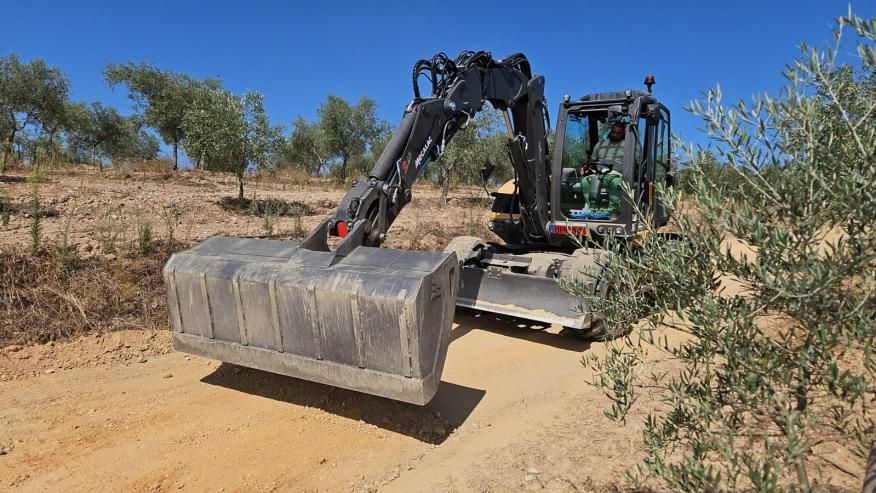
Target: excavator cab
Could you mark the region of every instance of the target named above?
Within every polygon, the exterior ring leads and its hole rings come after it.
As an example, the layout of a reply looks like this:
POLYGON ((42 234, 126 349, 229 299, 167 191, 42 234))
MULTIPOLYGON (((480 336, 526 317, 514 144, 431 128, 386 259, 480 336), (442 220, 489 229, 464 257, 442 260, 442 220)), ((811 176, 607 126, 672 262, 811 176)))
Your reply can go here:
POLYGON ((630 237, 639 233, 641 221, 650 220, 658 227, 667 224, 669 213, 656 191, 658 182, 671 185, 670 138, 670 112, 648 91, 629 91, 588 95, 576 101, 565 100, 560 107, 552 166, 551 233, 567 234, 571 230, 598 240, 607 235, 630 237), (628 186, 633 196, 626 195, 624 184, 628 186), (645 214, 636 214, 637 209, 645 214))
MULTIPOLYGON (((551 221, 548 227, 551 244, 569 249, 578 244, 578 236, 586 236, 597 243, 608 234, 631 238, 639 233, 641 221, 650 219, 657 228, 666 224, 670 214, 657 193, 657 184, 672 186, 672 166, 670 154, 671 134, 669 110, 648 91, 626 91, 588 95, 576 101, 565 99, 559 110, 551 167, 551 221), (610 143, 612 128, 623 128, 622 140, 610 144, 619 149, 601 162, 597 150, 599 143, 610 143), (634 196, 626 196, 624 183, 628 185, 634 196), (644 213, 644 217, 636 213, 637 208, 644 213)), ((521 243, 521 224, 519 218, 505 208, 510 204, 516 204, 516 188, 512 179, 495 192, 489 228, 507 244, 521 243)))

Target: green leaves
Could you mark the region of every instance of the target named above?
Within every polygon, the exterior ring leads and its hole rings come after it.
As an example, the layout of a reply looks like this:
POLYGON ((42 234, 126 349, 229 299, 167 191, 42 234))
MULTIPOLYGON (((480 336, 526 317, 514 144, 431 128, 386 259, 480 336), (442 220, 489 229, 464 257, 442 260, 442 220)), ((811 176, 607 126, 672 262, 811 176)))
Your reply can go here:
POLYGON ((114 108, 106 107, 99 103, 88 105, 77 103, 67 107, 68 143, 73 151, 83 160, 102 164, 101 159, 106 158, 114 161, 128 158, 149 159, 157 156, 159 149, 157 139, 144 131, 141 120, 135 116, 123 116, 114 108))
POLYGON ((861 465, 876 434, 876 363, 872 354, 876 341, 876 155, 876 68, 872 60, 876 22, 849 16, 840 20, 835 39, 855 30, 860 58, 842 64, 835 51, 802 47, 801 57, 784 70, 789 84, 778 97, 759 96, 750 104, 723 105, 719 87, 688 108, 705 121, 708 136, 714 141, 710 152, 695 148, 685 149, 688 165, 679 175, 680 191, 662 192, 676 212, 673 237, 649 231, 634 251, 612 256, 605 275, 612 289, 606 300, 594 300, 596 316, 605 319, 610 333, 622 334, 635 322, 643 326, 639 334, 609 344, 605 357, 588 359, 597 376, 594 381, 612 400, 611 418, 625 419, 642 385, 658 393, 662 405, 645 419, 646 460, 639 473, 659 476, 674 488, 686 491, 751 489, 767 492, 789 487, 803 491, 813 489, 807 463, 818 454, 817 445, 828 441, 859 456, 861 465), (680 365, 671 373, 642 372, 650 350, 666 355, 680 365))
POLYGON ((185 114, 189 112, 200 91, 221 88, 221 81, 215 79, 197 80, 187 75, 160 69, 145 63, 136 64, 130 62, 126 64, 109 64, 104 70, 105 79, 112 86, 123 84, 128 86, 129 96, 142 112, 145 123, 155 129, 166 143, 173 146, 175 169, 178 164, 177 149, 185 136, 184 125, 185 114))
POLYGON ((507 137, 502 120, 501 113, 486 104, 480 113, 471 118, 466 126, 457 132, 453 139, 449 142, 439 160, 439 165, 443 168, 447 166, 455 182, 469 184, 480 184, 479 170, 486 160, 490 160, 497 164, 498 179, 503 180, 509 177, 511 167, 508 157, 507 137))
POLYGON ((69 83, 57 68, 49 67, 44 60, 34 60, 23 64, 16 55, 12 54, 5 57, 0 57, 0 134, 3 144, 3 162, 0 174, 4 174, 9 152, 17 134, 32 124, 47 125, 54 125, 63 112, 68 98, 69 83))
POLYGON ((237 176, 239 181, 239 199, 243 201, 243 179, 247 170, 251 168, 259 169, 270 166, 272 157, 279 147, 282 139, 282 127, 271 126, 263 106, 263 97, 257 93, 247 93, 240 97, 223 90, 204 87, 198 90, 191 107, 185 114, 183 120, 183 128, 186 135, 185 147, 188 155, 202 163, 206 169, 231 172, 237 176))
POLYGON ((370 171, 391 136, 391 125, 377 117, 377 105, 375 101, 363 96, 355 105, 336 95, 329 95, 326 100, 318 109, 318 121, 310 122, 300 116, 293 122, 291 135, 287 139, 279 156, 279 166, 292 166, 304 169, 310 174, 332 173, 340 183, 354 172, 364 175, 370 171))

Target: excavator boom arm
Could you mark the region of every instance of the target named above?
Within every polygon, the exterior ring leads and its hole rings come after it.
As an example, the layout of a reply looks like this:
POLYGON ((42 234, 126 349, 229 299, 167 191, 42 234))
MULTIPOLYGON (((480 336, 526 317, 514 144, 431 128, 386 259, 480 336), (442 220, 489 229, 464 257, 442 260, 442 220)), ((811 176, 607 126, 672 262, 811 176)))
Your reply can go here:
POLYGON ((389 227, 411 198, 411 187, 428 164, 440 155, 456 133, 480 110, 485 101, 505 113, 508 130, 509 155, 517 177, 524 229, 530 239, 537 240, 543 237, 548 215, 547 129, 548 121, 542 76, 532 76, 529 62, 523 54, 517 54, 495 61, 489 53, 466 51, 453 60, 442 53, 415 63, 413 74, 414 99, 406 109, 398 128, 365 181, 356 182, 341 201, 334 216, 325 220, 304 243, 303 247, 326 251, 325 233, 345 237, 336 250, 336 255, 345 255, 358 246, 377 246, 382 242, 389 227), (419 81, 425 74, 431 83, 431 92, 426 98, 421 95, 419 81))
POLYGON ((172 257, 164 268, 174 345, 178 350, 227 362, 422 405, 428 402, 437 391, 450 339, 461 269, 455 254, 375 248, 411 196, 411 187, 426 165, 439 155, 456 132, 488 101, 509 120, 509 154, 516 173, 525 232, 534 240, 542 236, 548 213, 548 178, 546 172, 546 116, 542 77, 532 77, 527 59, 520 54, 496 61, 486 52, 465 52, 452 61, 441 53, 414 66, 414 97, 397 130, 366 181, 353 184, 334 215, 322 221, 300 244, 274 240, 214 237, 172 257), (418 82, 425 73, 433 86, 428 97, 421 96, 418 82), (328 247, 330 233, 344 238, 333 250, 328 247))

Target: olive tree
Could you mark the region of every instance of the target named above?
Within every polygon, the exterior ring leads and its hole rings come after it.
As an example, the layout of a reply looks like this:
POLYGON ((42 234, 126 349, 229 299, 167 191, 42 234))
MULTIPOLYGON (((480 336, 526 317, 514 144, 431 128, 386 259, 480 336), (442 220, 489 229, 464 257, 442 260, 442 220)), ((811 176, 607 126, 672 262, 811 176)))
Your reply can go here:
POLYGON ((291 132, 283 145, 279 154, 280 166, 290 166, 303 169, 312 175, 318 174, 326 165, 328 156, 324 148, 321 130, 318 123, 309 122, 303 117, 299 116, 293 121, 291 132))
POLYGON ((100 102, 91 104, 76 103, 68 105, 66 112, 67 140, 72 153, 83 160, 99 166, 102 171, 104 158, 113 161, 128 158, 150 159, 158 156, 159 144, 155 137, 144 131, 142 121, 136 116, 123 116, 115 108, 103 106, 100 102))
MULTIPOLYGON (((692 146, 683 149, 692 165, 684 197, 677 191, 662 190, 665 199, 674 205, 676 236, 661 235, 650 229, 633 251, 604 257, 606 279, 612 288, 605 300, 593 300, 595 315, 605 320, 609 334, 621 336, 637 322, 637 330, 607 344, 606 355, 584 359, 595 371, 594 383, 611 397, 610 417, 624 421, 643 394, 656 395, 660 401, 645 408, 645 459, 631 478, 658 476, 680 491, 742 490, 771 491, 782 489, 809 491, 819 486, 813 467, 832 469, 830 453, 853 454, 863 466, 876 434, 876 218, 876 48, 876 18, 863 19, 850 15, 839 19, 835 35, 838 48, 844 34, 857 33, 857 59, 843 66, 839 48, 817 49, 802 45, 802 56, 784 70, 789 86, 777 97, 757 97, 752 104, 723 105, 720 89, 712 90, 688 109, 703 119, 721 166, 692 146), (648 370, 655 357, 675 361, 675 371, 648 370)), ((840 474, 864 475, 857 468, 840 474)))
POLYGON ((375 140, 382 131, 382 127, 376 113, 377 106, 375 101, 363 96, 356 105, 352 105, 344 99, 335 95, 329 95, 327 99, 318 109, 320 138, 322 147, 328 158, 336 160, 336 167, 335 172, 338 180, 342 182, 346 179, 350 162, 359 156, 364 154, 369 144, 375 140))
POLYGON ((17 136, 29 126, 50 123, 65 107, 69 90, 69 83, 59 69, 48 66, 44 60, 34 60, 23 64, 16 55, 12 54, 5 57, 0 57, 0 128, 2 132, 3 159, 0 175, 5 173, 8 162, 8 157, 17 136))
POLYGON ((218 89, 221 85, 220 81, 213 79, 203 81, 195 79, 187 75, 157 68, 147 63, 135 64, 131 62, 125 64, 109 64, 104 70, 105 79, 112 86, 123 84, 127 85, 130 97, 142 112, 145 123, 155 129, 166 143, 172 146, 174 162, 174 169, 178 169, 178 149, 184 137, 184 116, 194 102, 199 89, 206 88, 218 89))
POLYGON ((206 169, 234 173, 238 180, 239 188, 238 200, 242 203, 244 199, 244 180, 247 170, 270 166, 274 156, 282 142, 282 127, 271 125, 264 109, 262 94, 248 93, 238 97, 224 90, 201 88, 183 119, 183 130, 186 136, 185 147, 187 154, 203 163, 206 169))

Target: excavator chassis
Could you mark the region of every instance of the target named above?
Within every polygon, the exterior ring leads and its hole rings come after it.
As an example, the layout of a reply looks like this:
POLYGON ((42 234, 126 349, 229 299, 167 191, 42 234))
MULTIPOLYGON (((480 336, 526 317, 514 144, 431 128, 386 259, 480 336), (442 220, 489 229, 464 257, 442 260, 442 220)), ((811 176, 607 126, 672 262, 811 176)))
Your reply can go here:
POLYGON ((428 403, 437 391, 449 342, 458 284, 458 264, 454 255, 363 247, 356 247, 349 255, 339 258, 328 252, 306 250, 291 242, 255 239, 213 237, 186 251, 175 254, 165 266, 164 271, 175 348, 180 351, 222 361, 421 405, 428 403))
POLYGON ((536 248, 515 254, 505 253, 499 245, 486 243, 481 237, 461 236, 453 239, 445 248, 444 253, 453 253, 460 262, 460 286, 457 302, 457 306, 566 327, 580 334, 587 334, 593 324, 588 297, 579 296, 564 289, 564 284, 575 285, 578 293, 588 293, 589 297, 600 298, 605 297, 607 285, 601 279, 607 253, 592 249, 582 248, 570 253, 540 251, 536 248))
POLYGON ((582 300, 562 289, 556 279, 496 270, 491 271, 487 269, 466 266, 462 268, 462 285, 457 300, 457 306, 550 324, 554 324, 578 330, 590 329, 592 319, 590 314, 586 313, 582 300))

